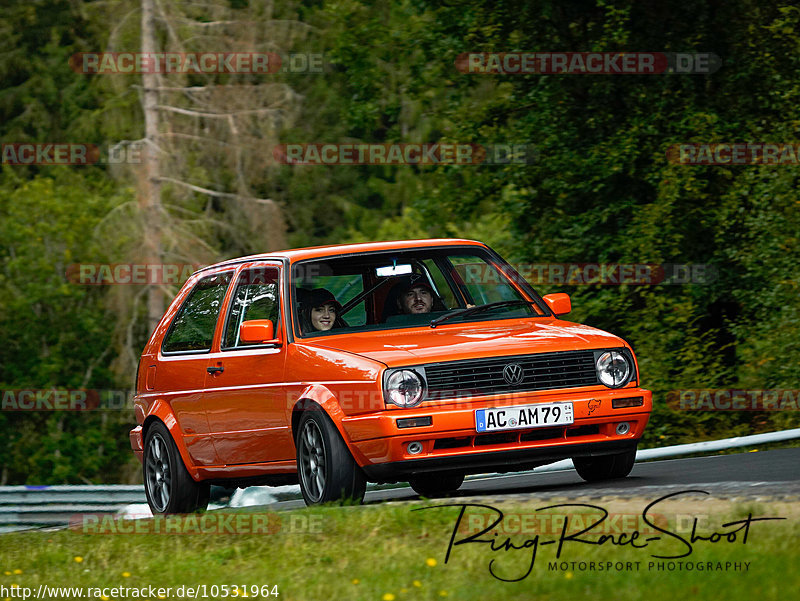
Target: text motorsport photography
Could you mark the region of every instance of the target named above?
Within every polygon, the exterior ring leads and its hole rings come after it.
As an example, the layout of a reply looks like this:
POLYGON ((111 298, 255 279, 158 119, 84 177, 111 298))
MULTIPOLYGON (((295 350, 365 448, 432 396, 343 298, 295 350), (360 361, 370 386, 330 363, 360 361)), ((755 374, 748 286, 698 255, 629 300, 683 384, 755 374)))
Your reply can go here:
POLYGON ((447 563, 460 553, 459 545, 481 545, 490 559, 487 564, 488 573, 495 579, 505 582, 518 582, 531 576, 538 562, 546 562, 548 571, 605 571, 626 572, 644 570, 648 571, 748 571, 751 561, 719 561, 699 560, 703 552, 694 555, 696 548, 704 546, 734 545, 744 552, 754 524, 758 522, 784 521, 784 517, 755 517, 750 512, 744 519, 729 521, 709 530, 709 516, 704 516, 705 528, 698 528, 701 517, 691 516, 691 526, 687 528, 684 516, 674 516, 672 521, 662 514, 654 514, 650 511, 669 499, 690 494, 708 495, 705 490, 688 490, 669 494, 648 503, 639 516, 610 514, 604 507, 586 503, 565 503, 533 508, 529 512, 528 528, 522 526, 525 522, 519 514, 506 515, 503 511, 490 505, 466 503, 451 503, 427 506, 416 510, 459 508, 443 561, 447 563), (582 555, 581 548, 595 547, 604 549, 603 559, 587 559, 575 560, 573 554, 582 555), (644 556, 648 561, 615 560, 614 554, 617 549, 627 550, 625 557, 644 556), (490 515, 484 528, 475 528, 474 520, 476 510, 490 515), (513 520, 517 526, 509 528, 505 523, 513 520), (540 551, 550 553, 539 560, 540 551), (558 523, 558 528, 547 527, 558 523))

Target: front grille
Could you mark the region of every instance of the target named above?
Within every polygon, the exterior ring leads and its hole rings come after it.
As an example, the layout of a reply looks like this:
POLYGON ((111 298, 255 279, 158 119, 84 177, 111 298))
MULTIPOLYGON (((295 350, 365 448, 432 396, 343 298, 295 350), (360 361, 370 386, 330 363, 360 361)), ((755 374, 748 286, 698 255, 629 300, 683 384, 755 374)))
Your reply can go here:
POLYGON ((428 390, 427 399, 435 399, 458 397, 468 397, 481 395, 589 386, 598 384, 593 351, 568 351, 530 355, 468 360, 435 364, 424 366, 428 390), (504 377, 504 369, 513 363, 522 368, 522 376, 518 383, 509 383, 504 377))
POLYGON ((519 437, 519 432, 505 432, 503 433, 495 433, 478 435, 474 437, 474 446, 483 446, 503 444, 517 442, 519 437))
POLYGON ((472 442, 472 437, 453 437, 449 438, 445 438, 434 440, 434 450, 459 448, 464 447, 471 446, 472 442))
POLYGON ((564 429, 562 428, 543 428, 520 434, 520 442, 547 440, 563 437, 564 429))
POLYGON ((599 426, 596 424, 589 425, 584 425, 575 427, 571 427, 567 429, 566 434, 567 437, 574 437, 579 436, 594 435, 599 434, 600 430, 599 426))
MULTIPOLYGON (((486 446, 517 445, 537 441, 552 441, 565 440, 565 428, 560 426, 553 428, 541 428, 527 431, 523 430, 482 434, 476 434, 471 436, 459 437, 441 438, 434 440, 433 450, 449 450, 459 448, 472 448, 486 446)), ((567 436, 598 434, 600 429, 596 426, 588 426, 592 431, 582 431, 577 434, 570 434, 570 428, 566 429, 567 436)))

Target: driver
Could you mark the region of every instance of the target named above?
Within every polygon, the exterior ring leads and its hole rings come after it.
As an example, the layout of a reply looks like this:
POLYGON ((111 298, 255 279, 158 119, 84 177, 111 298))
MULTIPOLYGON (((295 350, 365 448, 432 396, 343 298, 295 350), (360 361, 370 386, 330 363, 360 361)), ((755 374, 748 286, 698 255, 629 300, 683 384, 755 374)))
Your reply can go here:
POLYGON ((428 283, 425 277, 419 274, 412 274, 402 278, 393 286, 387 298, 387 303, 395 302, 396 306, 396 313, 403 314, 416 314, 429 313, 433 311, 445 310, 444 305, 428 283))
POLYGON ((403 292, 398 299, 399 308, 403 313, 412 314, 428 313, 432 310, 433 302, 433 291, 427 283, 421 282, 412 286, 403 292))

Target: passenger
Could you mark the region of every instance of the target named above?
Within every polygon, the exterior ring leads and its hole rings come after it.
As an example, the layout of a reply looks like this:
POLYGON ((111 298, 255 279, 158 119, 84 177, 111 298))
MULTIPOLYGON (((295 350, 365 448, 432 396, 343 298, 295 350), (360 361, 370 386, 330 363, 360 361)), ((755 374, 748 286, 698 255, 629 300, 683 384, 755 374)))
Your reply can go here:
POLYGON ((326 331, 336 328, 348 327, 346 323, 341 317, 341 305, 327 289, 321 288, 310 290, 298 288, 297 293, 301 332, 305 334, 317 331, 326 331))

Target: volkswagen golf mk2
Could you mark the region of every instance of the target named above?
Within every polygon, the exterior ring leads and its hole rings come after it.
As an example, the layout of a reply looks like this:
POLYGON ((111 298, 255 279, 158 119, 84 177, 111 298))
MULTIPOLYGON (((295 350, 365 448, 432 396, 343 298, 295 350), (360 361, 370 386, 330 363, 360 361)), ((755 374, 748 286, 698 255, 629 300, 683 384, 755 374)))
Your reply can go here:
POLYGON ((210 484, 239 486, 299 483, 306 504, 363 499, 366 484, 406 481, 421 495, 434 496, 457 490, 467 474, 526 470, 570 457, 580 476, 588 481, 624 477, 630 472, 651 408, 651 392, 640 387, 636 357, 627 342, 609 333, 560 318, 572 310, 568 294, 540 295, 504 260, 484 244, 467 240, 444 239, 370 243, 291 250, 229 260, 200 270, 190 277, 166 312, 142 353, 136 382, 135 411, 138 425, 130 433, 132 448, 142 462, 147 499, 154 513, 190 512, 207 506, 210 484))

